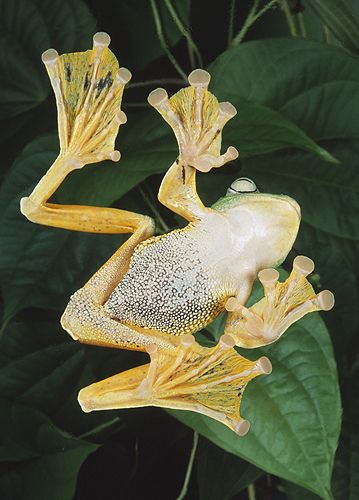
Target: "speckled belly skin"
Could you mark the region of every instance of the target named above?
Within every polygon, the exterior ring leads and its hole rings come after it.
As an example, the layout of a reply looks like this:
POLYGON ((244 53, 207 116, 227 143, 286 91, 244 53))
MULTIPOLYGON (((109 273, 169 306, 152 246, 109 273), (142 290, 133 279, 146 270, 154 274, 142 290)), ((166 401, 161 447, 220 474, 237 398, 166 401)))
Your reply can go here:
POLYGON ((129 269, 106 303, 106 308, 112 317, 128 325, 136 325, 140 327, 158 330, 169 334, 176 335, 195 332, 213 320, 224 308, 224 303, 228 293, 228 288, 222 285, 223 278, 216 268, 208 265, 206 243, 202 238, 203 234, 197 230, 192 230, 191 225, 185 228, 173 231, 165 235, 154 237, 138 245, 135 250, 131 260, 129 269))

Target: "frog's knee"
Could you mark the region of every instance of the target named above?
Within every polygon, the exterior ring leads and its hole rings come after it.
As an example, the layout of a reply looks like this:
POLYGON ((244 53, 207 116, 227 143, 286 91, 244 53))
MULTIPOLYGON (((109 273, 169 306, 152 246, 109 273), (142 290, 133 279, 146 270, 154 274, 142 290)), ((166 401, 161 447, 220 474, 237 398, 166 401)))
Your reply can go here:
POLYGON ((30 221, 32 222, 36 222, 36 218, 35 216, 38 210, 38 205, 35 203, 33 201, 30 197, 22 197, 20 201, 20 210, 23 215, 30 221))
POLYGON ((80 337, 80 333, 84 330, 91 320, 91 311, 90 302, 84 289, 80 289, 73 294, 61 318, 61 325, 65 331, 67 331, 74 340, 78 340, 80 337))

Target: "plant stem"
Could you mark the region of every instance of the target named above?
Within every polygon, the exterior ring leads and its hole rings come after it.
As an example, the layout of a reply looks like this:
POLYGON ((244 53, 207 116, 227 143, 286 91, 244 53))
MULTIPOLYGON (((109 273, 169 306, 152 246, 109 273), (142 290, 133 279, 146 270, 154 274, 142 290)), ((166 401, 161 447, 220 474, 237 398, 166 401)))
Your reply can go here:
POLYGON ((139 82, 135 82, 127 85, 126 89, 133 88, 145 87, 147 86, 167 84, 171 85, 183 85, 187 82, 179 78, 164 78, 162 79, 156 79, 139 82))
POLYGON ((248 495, 248 500, 256 500, 256 496, 254 484, 252 483, 250 484, 249 484, 247 489, 248 495))
POLYGON ((230 46, 232 42, 234 30, 234 24, 235 4, 235 0, 230 0, 229 15, 228 35, 228 46, 230 46))
POLYGON ((231 46, 235 46, 239 44, 242 40, 250 27, 252 23, 252 20, 257 11, 259 0, 254 0, 252 7, 242 27, 237 35, 233 38, 231 46))
POLYGON ((264 14, 280 0, 272 0, 267 3, 262 9, 257 12, 258 4, 259 6, 259 0, 255 0, 250 11, 240 31, 232 41, 233 46, 239 45, 242 40, 251 26, 264 14))
POLYGON ((330 44, 331 38, 331 33, 327 25, 323 24, 322 27, 323 31, 323 35, 325 43, 326 43, 330 44))
POLYGON ((4 317, 0 330, 0 340, 3 335, 7 327, 13 316, 12 314, 11 316, 4 317))
POLYGON ((297 31, 292 14, 288 5, 287 0, 282 0, 281 3, 281 7, 286 17, 287 22, 290 32, 293 37, 297 37, 298 36, 297 31))
POLYGON ((128 103, 124 103, 122 107, 124 108, 122 109, 135 108, 146 108, 148 107, 148 103, 146 102, 126 102, 128 103))
POLYGON ((300 33, 303 38, 306 38, 307 36, 306 28, 305 26, 304 17, 302 12, 299 12, 298 14, 298 18, 300 33))
POLYGON ((193 442, 190 456, 188 464, 184 481, 181 491, 176 500, 183 500, 186 496, 190 479, 194 462, 194 460, 197 448, 198 442, 198 432, 194 430, 193 437, 193 442))
MULTIPOLYGON (((115 417, 115 418, 103 423, 78 436, 76 436, 80 439, 84 439, 89 437, 109 427, 115 423, 121 421, 119 417, 115 417)), ((124 423, 122 421, 121 423, 121 427, 124 427, 124 423)), ((119 429, 118 427, 117 430, 119 429)))
POLYGON ((155 24, 157 35, 160 42, 161 46, 166 53, 168 58, 175 68, 181 77, 185 80, 188 78, 178 63, 176 59, 170 51, 164 36, 162 25, 158 9, 155 0, 150 0, 151 7, 155 24))
POLYGON ((203 62, 201 54, 197 45, 193 40, 191 35, 182 22, 170 0, 163 0, 174 22, 181 33, 185 37, 187 41, 189 50, 189 54, 191 61, 192 68, 196 67, 195 66, 195 62, 193 56, 194 53, 197 58, 198 64, 203 68, 203 62))

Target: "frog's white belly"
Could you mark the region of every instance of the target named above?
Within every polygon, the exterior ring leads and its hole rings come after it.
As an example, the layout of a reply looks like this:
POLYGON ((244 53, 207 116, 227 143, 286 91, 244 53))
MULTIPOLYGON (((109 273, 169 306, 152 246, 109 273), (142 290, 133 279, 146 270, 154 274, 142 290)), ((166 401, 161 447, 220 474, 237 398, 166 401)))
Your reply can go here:
POLYGON ((109 298, 106 307, 111 316, 124 323, 157 330, 176 335, 195 332, 213 320, 224 308, 225 299, 231 294, 221 271, 209 262, 208 246, 211 242, 211 234, 188 227, 164 235, 152 238, 137 246, 132 257, 129 269, 109 298))

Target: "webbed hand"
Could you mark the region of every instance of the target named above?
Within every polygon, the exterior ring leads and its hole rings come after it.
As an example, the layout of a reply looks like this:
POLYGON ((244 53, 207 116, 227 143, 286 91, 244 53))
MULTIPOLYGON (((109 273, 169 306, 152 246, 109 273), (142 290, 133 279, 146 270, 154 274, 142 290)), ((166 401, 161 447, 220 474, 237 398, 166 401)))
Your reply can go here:
POLYGON ((114 150, 114 142, 119 130, 119 126, 127 121, 126 115, 120 110, 124 86, 131 78, 131 73, 125 68, 120 68, 115 56, 108 48, 111 39, 107 33, 96 33, 93 38, 93 49, 85 52, 76 52, 59 56, 56 50, 50 49, 43 53, 42 58, 48 72, 55 95, 58 113, 58 121, 61 155, 73 158, 73 162, 77 161, 80 166, 108 159, 115 161, 120 160, 120 153, 114 150))
POLYGON ((328 290, 323 290, 317 295, 306 277, 314 270, 314 262, 306 256, 297 256, 293 263, 293 269, 287 280, 282 283, 278 281, 279 275, 278 271, 274 269, 265 269, 259 272, 258 277, 263 286, 265 296, 259 301, 248 308, 242 305, 233 297, 227 300, 226 308, 229 312, 225 332, 235 337, 237 347, 254 348, 273 343, 295 322, 310 312, 322 310, 328 312, 334 305, 334 295, 328 290))
POLYGON ((173 129, 179 146, 179 160, 187 165, 206 173, 213 168, 217 168, 238 157, 238 152, 235 147, 230 146, 224 154, 220 155, 221 141, 221 133, 224 126, 237 112, 234 106, 228 102, 218 103, 217 99, 207 90, 210 80, 209 73, 200 69, 196 69, 189 75, 188 79, 190 86, 181 90, 169 99, 165 89, 159 88, 151 92, 148 98, 149 104, 156 108, 173 129))

